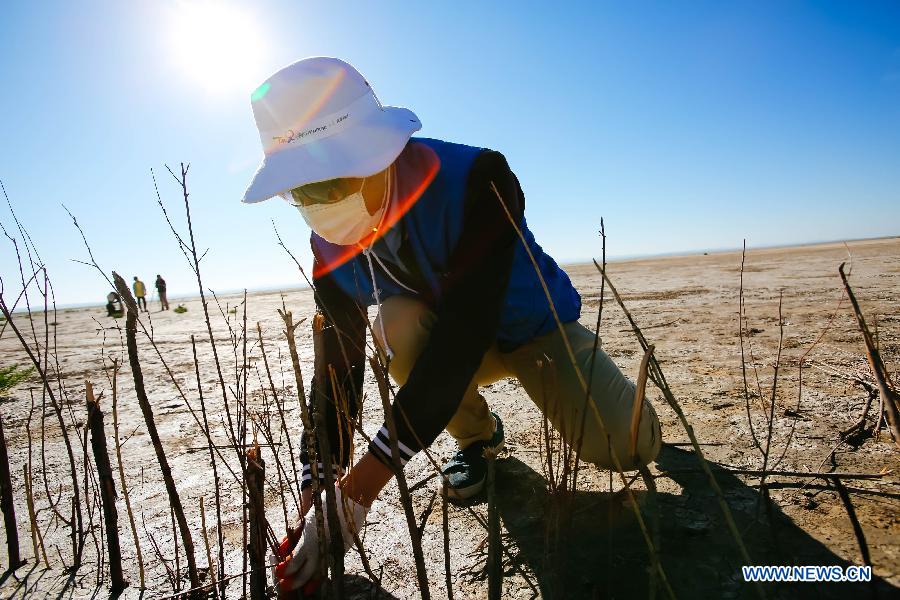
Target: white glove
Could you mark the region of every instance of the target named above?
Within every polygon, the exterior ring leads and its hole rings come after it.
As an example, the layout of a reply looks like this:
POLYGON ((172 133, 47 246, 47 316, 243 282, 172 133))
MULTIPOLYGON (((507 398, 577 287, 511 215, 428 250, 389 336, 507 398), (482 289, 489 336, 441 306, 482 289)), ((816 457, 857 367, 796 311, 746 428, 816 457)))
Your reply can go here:
MULTIPOLYGON (((291 590, 299 588, 311 580, 316 575, 319 565, 319 546, 315 507, 313 507, 305 518, 301 535, 290 555, 276 567, 275 573, 281 590, 291 590)), ((352 546, 355 534, 359 533, 364 526, 368 508, 342 495, 340 487, 335 486, 335 497, 339 523, 345 552, 352 546)), ((324 520, 324 534, 327 540, 331 541, 329 518, 324 520)), ((327 516, 325 492, 321 492, 321 504, 327 516)))

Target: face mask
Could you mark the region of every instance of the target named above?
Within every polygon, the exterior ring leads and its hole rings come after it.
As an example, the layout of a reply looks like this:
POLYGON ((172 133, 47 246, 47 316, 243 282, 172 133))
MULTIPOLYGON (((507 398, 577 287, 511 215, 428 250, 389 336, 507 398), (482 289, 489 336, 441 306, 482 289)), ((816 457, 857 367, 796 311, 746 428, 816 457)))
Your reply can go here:
POLYGON ((306 222, 312 230, 329 242, 339 245, 352 245, 357 243, 377 229, 381 223, 388 197, 387 174, 386 176, 385 195, 380 208, 373 214, 369 214, 361 189, 337 202, 326 204, 316 204, 309 206, 295 204, 306 222))

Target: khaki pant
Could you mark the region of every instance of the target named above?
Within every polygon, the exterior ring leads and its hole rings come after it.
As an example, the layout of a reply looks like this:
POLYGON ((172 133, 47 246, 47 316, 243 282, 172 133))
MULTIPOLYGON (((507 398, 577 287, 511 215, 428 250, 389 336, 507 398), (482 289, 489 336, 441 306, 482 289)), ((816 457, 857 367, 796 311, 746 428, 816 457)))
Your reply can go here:
MULTIPOLYGON (((570 444, 578 438, 585 401, 585 394, 565 347, 561 332, 557 330, 534 339, 510 353, 502 353, 494 346, 487 352, 447 430, 463 448, 476 441, 490 439, 494 424, 485 400, 476 388, 510 376, 518 379, 531 399, 570 444)), ((577 367, 586 382, 591 381, 591 396, 607 430, 601 427, 592 409, 588 406, 584 421, 584 431, 581 459, 605 468, 615 468, 608 449, 611 444, 625 470, 637 467, 630 455, 630 421, 636 389, 600 347, 593 353, 595 334, 576 321, 562 326, 574 352, 577 367), (593 354, 593 378, 590 373, 593 354)), ((407 297, 395 296, 384 301, 373 328, 378 344, 382 346, 381 327, 394 354, 390 367, 391 375, 400 386, 406 382, 417 359, 427 344, 436 316, 425 304, 407 297)), ((656 458, 661 445, 661 432, 658 418, 650 403, 644 400, 636 453, 641 463, 646 464, 656 458)))

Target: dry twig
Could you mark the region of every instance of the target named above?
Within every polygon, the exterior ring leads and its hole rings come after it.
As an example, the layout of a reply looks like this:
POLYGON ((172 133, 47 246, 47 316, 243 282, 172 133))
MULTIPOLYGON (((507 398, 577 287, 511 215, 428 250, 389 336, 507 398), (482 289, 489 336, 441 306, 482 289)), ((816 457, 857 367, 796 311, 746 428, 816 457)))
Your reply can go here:
POLYGON ((111 580, 111 593, 115 595, 124 589, 127 584, 124 579, 122 569, 120 543, 118 531, 118 517, 115 500, 116 496, 111 466, 108 453, 103 422, 103 414, 99 406, 99 399, 94 396, 91 382, 85 382, 86 401, 88 417, 87 422, 87 428, 90 432, 95 464, 100 481, 100 489, 106 532, 107 547, 109 555, 109 565, 111 580))
POLYGON ((145 589, 145 573, 142 552, 140 542, 132 509, 124 471, 124 465, 121 453, 121 445, 119 442, 119 435, 117 405, 117 387, 118 361, 114 359, 113 364, 112 387, 112 409, 115 447, 121 488, 125 503, 130 526, 135 545, 139 573, 140 589, 145 589))
POLYGON ((370 357, 370 366, 375 374, 385 416, 385 421, 390 439, 391 458, 402 505, 405 512, 412 545, 421 597, 425 600, 430 599, 430 591, 421 543, 421 537, 418 533, 413 507, 404 472, 400 462, 399 442, 393 412, 389 398, 389 385, 387 379, 387 371, 375 357, 370 357))
POLYGON ((47 558, 43 540, 38 524, 35 511, 32 487, 31 471, 28 464, 23 464, 23 477, 25 486, 27 505, 29 513, 33 550, 36 562, 39 562, 39 557, 43 557, 44 564, 49 568, 49 562, 47 558))
POLYGON ((442 484, 441 494, 442 502, 442 519, 443 541, 444 560, 445 576, 445 585, 447 592, 448 600, 453 600, 452 580, 450 558, 450 552, 448 499, 447 494, 447 481, 444 477, 442 484))
POLYGON ((250 538, 247 550, 250 560, 250 597, 254 600, 266 600, 266 539, 267 523, 265 515, 264 492, 265 464, 263 460, 259 446, 255 446, 246 451, 246 473, 249 502, 249 518, 250 538))
POLYGON ((7 546, 7 554, 9 562, 8 569, 13 571, 24 563, 20 556, 20 551, 18 535, 18 527, 16 522, 14 502, 6 440, 2 422, 0 417, 0 507, 4 515, 7 546))
MULTIPOLYGON (((329 366, 324 361, 323 339, 324 315, 317 313, 312 321, 313 343, 316 357, 315 368, 316 393, 313 394, 313 408, 318 446, 323 467, 324 483, 327 513, 332 523, 337 523, 338 509, 336 501, 334 474, 337 470, 333 464, 333 457, 326 417, 326 407, 327 397, 325 391, 331 382, 328 371, 329 366)), ((330 538, 327 545, 329 564, 332 576, 333 592, 338 600, 342 600, 344 593, 344 545, 340 528, 335 526, 329 528, 330 538)), ((340 426, 338 421, 338 431, 340 426)))
POLYGON ((503 580, 502 563, 502 549, 500 535, 500 525, 499 512, 496 501, 495 472, 496 454, 490 449, 485 449, 484 455, 487 461, 487 490, 488 512, 488 555, 487 559, 488 579, 488 600, 500 600, 502 596, 502 584, 503 580))
POLYGON ((213 560, 206 522, 204 502, 203 496, 200 496, 200 505, 201 525, 202 535, 207 556, 208 572, 210 576, 210 586, 214 594, 218 597, 216 590, 216 565, 213 560))
MULTIPOLYGON (((699 443, 683 411, 674 396, 666 381, 656 357, 651 357, 650 366, 650 377, 662 392, 669 405, 675 412, 690 441, 711 486, 717 496, 718 502, 727 526, 736 544, 745 564, 754 564, 751 559, 726 501, 724 495, 703 454, 699 443)), ((606 272, 594 261, 595 266, 601 273, 606 280, 619 305, 625 314, 642 347, 646 351, 650 345, 645 339, 641 330, 638 326, 606 272)), ((761 598, 765 595, 761 587, 757 585, 755 589, 761 598)))
POLYGON ((182 505, 154 420, 152 408, 144 388, 143 375, 139 359, 136 338, 137 305, 126 282, 117 273, 113 272, 114 281, 119 294, 126 304, 126 340, 130 364, 134 381, 135 391, 156 455, 168 494, 170 504, 177 519, 188 563, 189 579, 193 588, 200 584, 195 562, 193 540, 184 513, 182 505))
POLYGON ((873 337, 867 326, 858 302, 849 284, 844 271, 844 263, 839 266, 839 272, 848 296, 851 302, 858 325, 863 335, 866 348, 866 354, 869 364, 878 386, 883 411, 891 430, 896 445, 900 448, 900 410, 898 406, 900 399, 892 387, 890 378, 873 337))
MULTIPOLYGON (((590 397, 591 392, 580 370, 572 347, 559 316, 551 295, 537 263, 526 241, 522 232, 502 198, 495 184, 491 181, 491 188, 501 205, 508 219, 514 228, 534 268, 550 308, 552 316, 561 335, 568 357, 574 368, 575 373, 584 392, 590 397)), ((655 550, 647 526, 633 493, 624 474, 621 461, 614 448, 610 447, 610 457, 629 495, 635 516, 648 549, 652 554, 655 550)), ((608 432, 594 400, 590 399, 587 403, 591 409, 601 432, 608 432)), ((674 408, 688 429, 688 434, 696 444, 692 431, 687 424, 683 414, 672 396, 670 404, 674 403, 674 408)), ((656 561, 660 569, 660 575, 667 588, 670 597, 674 597, 660 562, 656 561)), ((604 270, 594 261, 595 266, 599 269, 612 290, 613 287, 604 270)), ((741 540, 740 545, 748 564, 751 563, 741 540)), ((646 349, 647 345, 641 333, 639 338, 642 342, 642 346, 646 349)), ((653 358, 654 367, 659 370, 658 364, 653 358)), ((637 327, 632 320, 628 315, 633 327, 637 327)), ((739 536, 735 525, 733 531, 739 536)), ((620 305, 624 306, 617 294, 620 305)), ((671 395, 670 390, 667 401, 671 395)), ((695 446, 698 451, 700 446, 695 446)))

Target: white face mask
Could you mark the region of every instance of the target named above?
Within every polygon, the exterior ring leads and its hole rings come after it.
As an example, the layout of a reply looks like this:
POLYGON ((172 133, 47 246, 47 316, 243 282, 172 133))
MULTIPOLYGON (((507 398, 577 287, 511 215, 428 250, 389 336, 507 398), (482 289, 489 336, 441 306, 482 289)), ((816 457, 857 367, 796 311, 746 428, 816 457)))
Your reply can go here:
POLYGON ((380 226, 386 208, 388 195, 387 175, 386 173, 385 194, 381 205, 375 214, 369 214, 361 188, 358 192, 349 195, 337 202, 326 204, 318 204, 309 206, 295 205, 310 228, 327 241, 339 245, 354 245, 370 234, 380 226))

